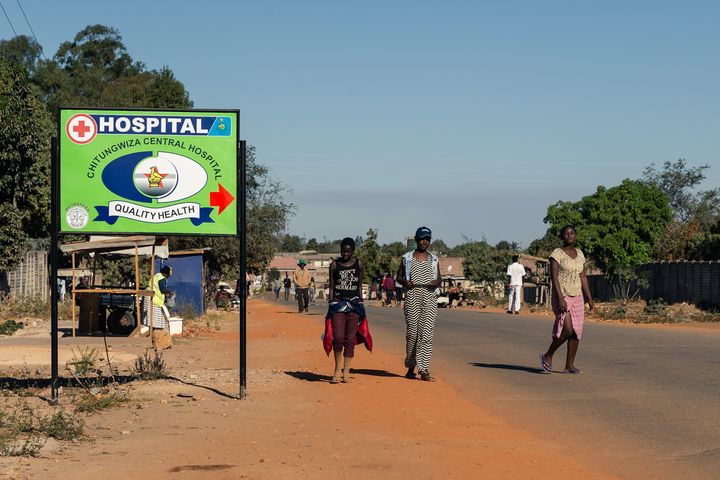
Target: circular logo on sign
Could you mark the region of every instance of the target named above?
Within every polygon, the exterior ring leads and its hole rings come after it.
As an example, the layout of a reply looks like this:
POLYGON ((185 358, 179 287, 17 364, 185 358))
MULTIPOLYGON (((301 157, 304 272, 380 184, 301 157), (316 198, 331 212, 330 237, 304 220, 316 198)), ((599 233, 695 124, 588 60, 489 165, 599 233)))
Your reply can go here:
POLYGON ((82 206, 73 206, 66 211, 66 220, 69 226, 73 228, 78 229, 85 227, 87 225, 89 217, 88 212, 86 208, 82 206))
POLYGON ((178 171, 174 164, 166 158, 158 157, 148 157, 138 163, 133 172, 133 183, 140 192, 148 196, 159 199, 168 195, 173 192, 178 182, 178 171))
POLYGON ((71 141, 77 144, 86 144, 93 140, 97 132, 97 125, 94 119, 90 115, 84 114, 76 114, 71 117, 66 124, 66 134, 71 141))

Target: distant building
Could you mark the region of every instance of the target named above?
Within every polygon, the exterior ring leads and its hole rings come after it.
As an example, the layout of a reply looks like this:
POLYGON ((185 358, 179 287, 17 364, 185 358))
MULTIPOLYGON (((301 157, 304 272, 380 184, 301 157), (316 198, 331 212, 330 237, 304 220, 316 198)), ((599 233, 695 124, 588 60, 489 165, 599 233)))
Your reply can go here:
POLYGON ((277 269, 280 273, 280 279, 284 278, 286 272, 291 277, 293 272, 297 267, 298 261, 303 258, 307 263, 306 267, 311 273, 318 288, 328 287, 329 283, 329 267, 331 262, 338 257, 338 254, 322 253, 318 253, 314 251, 304 251, 300 252, 283 252, 277 253, 268 266, 267 270, 277 269))

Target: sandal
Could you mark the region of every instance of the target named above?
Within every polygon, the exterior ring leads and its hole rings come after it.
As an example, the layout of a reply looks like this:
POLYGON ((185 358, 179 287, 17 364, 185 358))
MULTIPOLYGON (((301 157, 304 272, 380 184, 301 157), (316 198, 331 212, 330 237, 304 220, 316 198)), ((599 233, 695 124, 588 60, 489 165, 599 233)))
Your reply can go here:
POLYGON ((546 360, 544 353, 540 353, 539 356, 541 367, 542 370, 547 373, 551 373, 552 369, 552 364, 546 360))
POLYGON ((579 369, 574 367, 570 369, 566 369, 561 373, 566 374, 579 374, 581 373, 579 369))
POLYGON ((434 381, 434 379, 427 370, 423 372, 420 372, 420 377, 422 381, 434 381))

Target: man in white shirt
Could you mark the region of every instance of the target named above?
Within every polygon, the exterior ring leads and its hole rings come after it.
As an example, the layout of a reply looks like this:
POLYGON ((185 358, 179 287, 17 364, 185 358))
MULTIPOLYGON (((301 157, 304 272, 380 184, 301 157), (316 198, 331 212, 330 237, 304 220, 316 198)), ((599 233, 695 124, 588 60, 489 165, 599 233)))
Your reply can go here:
POLYGON ((514 313, 518 315, 522 304, 520 298, 523 282, 523 278, 525 275, 525 267, 518 262, 519 258, 518 254, 512 257, 513 263, 507 267, 507 275, 509 278, 509 303, 507 313, 510 314, 514 313))

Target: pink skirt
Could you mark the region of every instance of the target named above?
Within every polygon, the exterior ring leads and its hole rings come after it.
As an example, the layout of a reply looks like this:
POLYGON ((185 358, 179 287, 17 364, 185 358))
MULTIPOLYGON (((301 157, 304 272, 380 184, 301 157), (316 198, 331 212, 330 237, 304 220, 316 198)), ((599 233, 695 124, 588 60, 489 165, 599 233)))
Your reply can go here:
POLYGON ((561 312, 558 304, 557 297, 553 295, 552 304, 553 311, 556 317, 552 334, 553 338, 559 338, 563 329, 565 320, 569 316, 571 319, 573 329, 578 339, 581 339, 583 329, 584 315, 584 298, 582 294, 575 296, 567 296, 563 297, 568 307, 569 312, 561 312))

